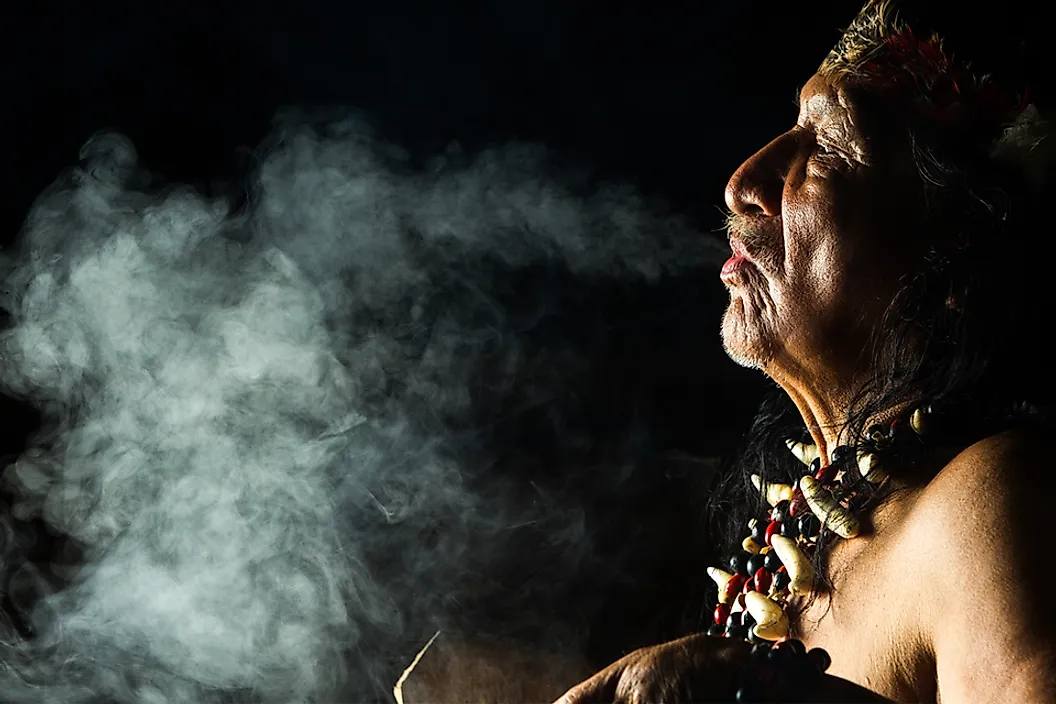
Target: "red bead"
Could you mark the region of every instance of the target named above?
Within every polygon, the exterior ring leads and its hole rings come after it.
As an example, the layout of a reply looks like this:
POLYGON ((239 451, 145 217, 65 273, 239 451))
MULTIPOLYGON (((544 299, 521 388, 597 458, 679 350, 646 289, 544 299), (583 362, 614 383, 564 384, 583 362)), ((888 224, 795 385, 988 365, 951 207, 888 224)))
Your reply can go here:
POLYGON ((744 583, 741 593, 746 594, 750 592, 755 590, 754 584, 754 580, 748 578, 744 583))
POLYGON ((764 568, 760 568, 755 574, 753 580, 755 590, 766 594, 770 589, 772 578, 771 574, 764 568))
POLYGON ((824 484, 832 481, 835 477, 837 473, 837 467, 831 464, 821 468, 815 473, 814 478, 819 482, 824 484))
POLYGON ((765 544, 770 547, 771 543, 771 540, 774 533, 778 532, 780 528, 780 524, 775 521, 771 521, 767 527, 765 533, 765 544))
POLYGON ((789 515, 794 517, 800 515, 809 509, 805 499, 800 489, 796 488, 789 506, 789 515))
POLYGON ((714 622, 719 625, 725 625, 726 621, 730 614, 730 606, 726 604, 718 604, 714 611, 714 622))
POLYGON ((719 600, 723 602, 730 601, 739 592, 747 581, 747 577, 739 574, 730 579, 727 583, 719 600))

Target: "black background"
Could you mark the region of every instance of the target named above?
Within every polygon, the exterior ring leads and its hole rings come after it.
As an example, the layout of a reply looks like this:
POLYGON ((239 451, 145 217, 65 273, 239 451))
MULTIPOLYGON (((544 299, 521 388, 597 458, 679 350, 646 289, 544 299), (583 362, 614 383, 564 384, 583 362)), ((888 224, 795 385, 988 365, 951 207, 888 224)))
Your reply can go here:
MULTIPOLYGON (((130 136, 147 167, 173 181, 194 183, 203 189, 240 173, 246 151, 267 135, 275 111, 286 105, 345 105, 362 112, 380 133, 424 157, 457 141, 467 152, 514 140, 538 142, 594 168, 599 178, 626 181, 690 218, 705 236, 719 237, 723 186, 739 162, 795 121, 794 96, 859 7, 857 2, 711 2, 544 0, 487 3, 413 0, 377 2, 307 0, 269 4, 242 0, 169 2, 22 2, 6 4, 2 23, 3 189, 1 227, 5 244, 12 240, 36 195, 77 158, 79 147, 97 130, 111 127, 130 136)), ((722 353, 716 332, 726 297, 714 270, 698 278, 631 290, 579 291, 568 297, 567 328, 605 327, 610 345, 583 344, 594 358, 591 393, 577 408, 600 443, 626 416, 645 418, 652 456, 675 450, 724 458, 733 454, 767 383, 757 374, 736 368, 722 353)), ((605 596, 595 619, 592 655, 600 662, 652 639, 676 635, 702 607, 701 576, 711 554, 700 532, 703 478, 671 468, 634 474, 618 496, 591 497, 588 481, 582 490, 603 545, 609 545, 636 578, 612 583, 584 578, 581 592, 605 596)), ((4 401, 4 450, 10 457, 33 424, 33 415, 13 401, 4 401)))

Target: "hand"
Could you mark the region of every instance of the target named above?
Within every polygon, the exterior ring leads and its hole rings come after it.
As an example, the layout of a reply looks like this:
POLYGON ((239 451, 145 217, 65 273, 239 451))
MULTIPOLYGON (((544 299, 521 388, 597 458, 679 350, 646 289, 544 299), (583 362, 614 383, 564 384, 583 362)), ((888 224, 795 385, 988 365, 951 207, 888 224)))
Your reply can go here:
POLYGON ((747 643, 698 634, 660 645, 643 648, 631 653, 567 692, 554 704, 633 704, 687 702, 728 702, 734 700, 740 668, 751 648, 747 643))
MULTIPOLYGON (((752 647, 745 643, 701 635, 694 635, 661 645, 644 648, 630 654, 568 691, 556 704, 672 704, 678 702, 734 702, 743 667, 752 647)), ((806 690, 767 692, 767 701, 797 701, 878 704, 894 704, 889 700, 843 678, 819 674, 818 679, 806 690)))

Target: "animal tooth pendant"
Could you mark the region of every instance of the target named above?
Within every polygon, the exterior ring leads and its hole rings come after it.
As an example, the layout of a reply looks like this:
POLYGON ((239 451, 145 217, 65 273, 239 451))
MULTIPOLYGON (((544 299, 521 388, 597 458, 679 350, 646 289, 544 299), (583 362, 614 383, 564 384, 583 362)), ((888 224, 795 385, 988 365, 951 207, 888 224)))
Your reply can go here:
MULTIPOLYGON (((777 483, 769 483, 766 487, 766 494, 765 498, 768 504, 772 507, 784 500, 791 500, 795 490, 789 485, 777 483)), ((762 491, 762 479, 758 474, 752 474, 751 480, 756 490, 762 491)))
POLYGON ((734 575, 721 569, 713 567, 709 567, 707 570, 708 575, 715 583, 720 593, 722 592, 728 582, 732 579, 734 575))
POLYGON ((832 530, 842 537, 849 539, 857 536, 860 530, 860 524, 856 516, 850 511, 839 504, 825 489, 822 485, 809 475, 805 475, 800 479, 799 486, 810 509, 822 522, 824 526, 832 530))
POLYGON ((743 583, 743 577, 736 576, 718 568, 712 567, 708 567, 707 572, 717 586, 718 600, 719 604, 731 604, 743 583))
POLYGON ((793 539, 788 538, 779 534, 774 534, 771 539, 773 549, 784 566, 789 578, 788 589, 792 595, 804 595, 810 592, 814 577, 814 570, 808 559, 793 539))
POLYGON ((879 484, 888 475, 879 468, 879 459, 875 454, 869 453, 864 453, 858 456, 858 464, 859 472, 863 478, 873 484, 879 484))
POLYGON ((761 593, 753 591, 745 594, 745 607, 755 620, 756 624, 753 629, 756 635, 767 640, 777 640, 787 636, 789 631, 789 621, 787 615, 780 605, 761 593))
POLYGON ((809 466, 814 460, 820 456, 820 452, 815 444, 798 442, 792 439, 787 439, 786 444, 789 450, 805 465, 809 466))

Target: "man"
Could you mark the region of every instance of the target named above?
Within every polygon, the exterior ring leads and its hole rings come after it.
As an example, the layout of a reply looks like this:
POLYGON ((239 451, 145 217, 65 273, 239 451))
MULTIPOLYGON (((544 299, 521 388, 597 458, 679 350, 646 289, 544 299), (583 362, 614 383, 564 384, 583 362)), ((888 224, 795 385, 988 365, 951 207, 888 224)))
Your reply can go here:
POLYGON ((783 392, 764 407, 744 461, 758 488, 739 476, 718 506, 727 515, 741 505, 750 508, 730 522, 732 561, 713 573, 719 588, 712 632, 636 651, 569 691, 560 702, 810 701, 1056 702, 1056 610, 1048 605, 1049 502, 1056 500, 1056 480, 1046 408, 1055 397, 1045 364, 1053 245, 1047 132, 1019 45, 996 41, 985 18, 968 31, 956 16, 918 2, 869 2, 800 93, 798 122, 742 164, 727 185, 732 256, 720 274, 731 298, 721 326, 724 345, 734 362, 762 370, 783 392), (815 656, 813 676, 774 675, 772 651, 803 657, 788 638, 829 653, 815 656), (789 517, 795 503, 826 526, 816 538, 789 517), (784 438, 809 467, 786 451, 784 438), (765 553, 781 554, 771 570, 765 553))

